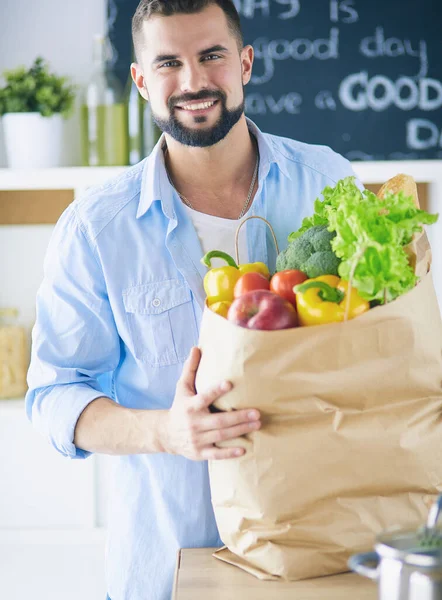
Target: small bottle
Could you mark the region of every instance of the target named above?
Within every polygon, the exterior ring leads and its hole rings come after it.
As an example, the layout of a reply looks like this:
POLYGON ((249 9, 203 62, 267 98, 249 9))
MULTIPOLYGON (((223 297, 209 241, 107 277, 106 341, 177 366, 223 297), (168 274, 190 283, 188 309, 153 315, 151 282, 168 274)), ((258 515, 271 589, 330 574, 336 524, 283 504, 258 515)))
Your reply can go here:
POLYGON ((82 163, 86 166, 117 166, 129 164, 127 112, 127 106, 124 101, 124 89, 117 77, 108 66, 109 45, 108 38, 97 33, 94 37, 93 52, 93 72, 90 80, 85 90, 81 110, 82 146, 82 163))
MULTIPOLYGON (((129 164, 134 165, 141 161, 144 157, 144 107, 145 101, 139 92, 130 72, 128 78, 125 91, 125 99, 127 107, 129 155, 129 164)), ((132 62, 135 62, 135 54, 132 50, 132 62)))

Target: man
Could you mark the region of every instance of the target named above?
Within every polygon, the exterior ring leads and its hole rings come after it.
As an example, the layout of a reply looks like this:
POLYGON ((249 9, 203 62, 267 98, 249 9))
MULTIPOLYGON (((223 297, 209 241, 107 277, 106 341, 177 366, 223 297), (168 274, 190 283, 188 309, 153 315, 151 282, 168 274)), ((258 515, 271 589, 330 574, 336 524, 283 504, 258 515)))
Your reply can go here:
MULTIPOLYGON (((48 247, 44 280, 38 294, 27 400, 27 415, 58 451, 71 458, 84 458, 95 452, 118 455, 109 524, 107 552, 107 584, 111 600, 169 600, 177 550, 181 547, 214 547, 222 545, 211 507, 207 459, 237 459, 237 450, 216 447, 218 441, 235 438, 260 428, 259 414, 254 410, 212 415, 209 406, 232 387, 228 381, 203 394, 195 391, 195 375, 199 364, 198 334, 204 303, 202 255, 209 249, 233 250, 234 233, 242 215, 260 215, 271 221, 282 249, 289 235, 312 210, 312 204, 323 188, 352 173, 349 163, 326 147, 312 146, 262 133, 244 114, 244 87, 251 78, 253 47, 243 45, 238 15, 230 0, 142 0, 133 19, 133 33, 138 63, 131 66, 132 76, 144 98, 150 102, 155 120, 164 133, 151 155, 116 179, 74 201, 60 218, 48 247), (109 390, 102 385, 104 375, 110 374, 109 390)), ((275 250, 267 240, 265 224, 254 218, 242 230, 241 261, 264 261, 274 268, 275 250)))

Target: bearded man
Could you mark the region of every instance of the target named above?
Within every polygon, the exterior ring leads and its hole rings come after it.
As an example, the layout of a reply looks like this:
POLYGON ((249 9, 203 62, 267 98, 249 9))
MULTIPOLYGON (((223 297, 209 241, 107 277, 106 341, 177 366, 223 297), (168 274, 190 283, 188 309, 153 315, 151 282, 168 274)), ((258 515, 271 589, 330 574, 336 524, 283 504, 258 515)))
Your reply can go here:
MULTIPOLYGON (((26 401, 28 417, 62 455, 82 460, 94 453, 118 455, 108 528, 106 579, 111 600, 169 600, 178 548, 222 546, 211 505, 207 460, 234 460, 244 451, 240 448, 218 448, 217 441, 237 438, 262 426, 257 410, 212 413, 209 406, 233 385, 226 380, 202 395, 194 387, 199 361, 198 336, 205 298, 202 281, 206 270, 199 260, 208 250, 217 249, 233 254, 235 231, 242 219, 253 214, 270 220, 282 248, 289 233, 299 227, 303 218, 313 213, 313 202, 324 188, 353 173, 349 162, 329 149, 263 133, 244 113, 244 89, 251 77, 254 52, 250 45, 244 46, 238 14, 231 0, 141 0, 133 19, 133 39, 137 60, 130 69, 141 95, 150 103, 153 119, 164 133, 150 155, 116 179, 88 191, 69 206, 56 225, 46 255, 44 280, 39 290, 26 401), (112 379, 108 390, 101 385, 105 373, 112 379)), ((268 240, 264 223, 254 218, 243 228, 240 247, 241 262, 263 261, 274 268, 276 252, 268 240)))

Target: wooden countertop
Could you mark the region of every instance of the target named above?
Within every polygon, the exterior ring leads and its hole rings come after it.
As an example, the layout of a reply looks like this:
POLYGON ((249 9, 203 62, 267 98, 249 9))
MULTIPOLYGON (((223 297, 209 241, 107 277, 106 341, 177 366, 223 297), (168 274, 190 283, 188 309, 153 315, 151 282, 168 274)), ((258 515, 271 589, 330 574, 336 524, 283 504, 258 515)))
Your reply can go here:
POLYGON ((193 600, 201 598, 206 598, 212 600, 273 600, 277 597, 280 600, 377 600, 377 585, 369 580, 353 573, 349 573, 294 582, 262 581, 234 566, 225 563, 211 556, 216 548, 199 548, 197 549, 182 549, 178 552, 174 589, 171 600, 193 600))

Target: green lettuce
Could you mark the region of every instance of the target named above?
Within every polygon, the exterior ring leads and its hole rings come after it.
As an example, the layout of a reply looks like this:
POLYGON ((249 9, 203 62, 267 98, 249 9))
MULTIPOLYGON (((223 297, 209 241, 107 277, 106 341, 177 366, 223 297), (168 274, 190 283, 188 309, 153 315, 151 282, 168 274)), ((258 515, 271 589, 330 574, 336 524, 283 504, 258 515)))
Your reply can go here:
POLYGON ((329 207, 334 208, 338 205, 341 197, 351 197, 355 196, 360 199, 361 194, 360 190, 354 183, 354 177, 348 177, 338 181, 335 187, 327 186, 322 192, 323 199, 317 198, 314 203, 314 213, 311 217, 307 217, 303 219, 300 229, 291 233, 288 237, 288 241, 290 242, 299 237, 307 230, 314 226, 321 225, 329 225, 328 213, 329 207))
POLYGON ((323 200, 317 199, 315 203, 315 215, 304 220, 300 229, 289 236, 289 240, 294 239, 315 224, 326 224, 329 230, 337 233, 331 243, 333 251, 341 260, 338 271, 341 278, 350 281, 364 299, 383 303, 388 302, 411 289, 416 283, 414 272, 410 266, 404 246, 410 243, 414 233, 422 231, 422 225, 434 224, 438 218, 438 214, 431 214, 416 207, 412 197, 401 192, 394 194, 388 191, 383 199, 378 198, 374 193, 368 190, 361 191, 356 184, 354 177, 348 177, 339 181, 334 188, 326 187, 323 192, 323 200))

